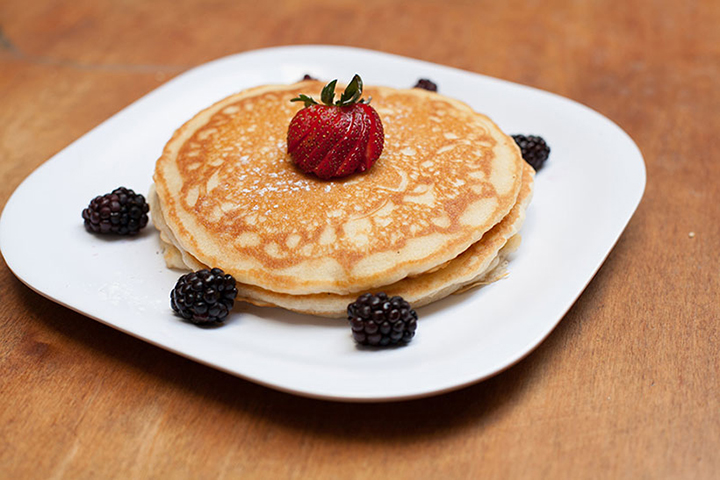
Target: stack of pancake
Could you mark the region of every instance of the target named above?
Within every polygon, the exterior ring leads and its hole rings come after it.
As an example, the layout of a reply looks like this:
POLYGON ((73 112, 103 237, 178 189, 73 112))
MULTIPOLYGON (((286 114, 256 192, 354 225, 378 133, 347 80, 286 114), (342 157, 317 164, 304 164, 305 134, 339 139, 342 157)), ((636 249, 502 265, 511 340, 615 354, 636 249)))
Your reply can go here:
POLYGON ((365 292, 401 295, 415 308, 480 284, 492 282, 504 275, 507 255, 519 245, 519 230, 532 194, 534 171, 522 159, 515 142, 486 117, 461 102, 426 90, 366 86, 364 93, 382 118, 385 134, 384 151, 369 171, 338 179, 322 180, 295 167, 285 150, 289 122, 302 105, 289 100, 302 93, 319 98, 323 83, 305 80, 292 85, 258 87, 235 94, 202 111, 175 132, 157 163, 149 198, 153 222, 158 229, 168 267, 195 270, 216 266, 236 277, 240 299, 260 306, 276 306, 299 312, 332 317, 344 317, 347 305, 365 292))

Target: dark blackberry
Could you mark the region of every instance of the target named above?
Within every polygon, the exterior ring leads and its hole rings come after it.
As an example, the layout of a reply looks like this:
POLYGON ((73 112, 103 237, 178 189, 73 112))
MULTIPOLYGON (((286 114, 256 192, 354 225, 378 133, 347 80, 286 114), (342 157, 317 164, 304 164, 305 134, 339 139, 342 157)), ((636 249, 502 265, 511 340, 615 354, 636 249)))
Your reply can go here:
POLYGON ((205 269, 186 274, 180 277, 171 293, 171 306, 174 311, 185 319, 199 325, 209 325, 221 322, 229 313, 233 306, 237 295, 236 280, 230 275, 225 273, 218 267, 211 270, 205 269))
POLYGON ((347 311, 353 337, 359 345, 384 346, 407 343, 414 337, 417 326, 418 315, 400 295, 390 298, 383 292, 374 295, 369 293, 360 296, 355 302, 348 305, 347 311))
POLYGON ((538 136, 512 135, 512 137, 520 148, 523 159, 537 171, 541 168, 549 156, 550 148, 542 137, 538 136))
POLYGON ((415 86, 412 88, 417 88, 424 89, 429 91, 436 92, 438 91, 437 86, 435 83, 428 79, 419 79, 415 86))
POLYGON ((148 224, 148 206, 143 195, 137 194, 132 190, 124 187, 119 187, 110 193, 95 197, 82 212, 82 216, 86 230, 90 232, 102 234, 135 235, 148 224))
POLYGON ((317 78, 313 77, 309 74, 305 74, 302 79, 302 81, 313 80, 317 80, 317 78))

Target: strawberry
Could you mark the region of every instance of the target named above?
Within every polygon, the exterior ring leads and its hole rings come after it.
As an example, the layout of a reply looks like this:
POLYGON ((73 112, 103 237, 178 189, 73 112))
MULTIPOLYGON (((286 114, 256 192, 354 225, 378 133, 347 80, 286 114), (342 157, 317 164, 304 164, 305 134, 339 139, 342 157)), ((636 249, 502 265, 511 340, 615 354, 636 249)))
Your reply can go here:
POLYGON ((322 179, 347 176, 355 172, 362 172, 370 168, 380 156, 384 142, 384 133, 382 123, 378 114, 369 104, 370 100, 361 99, 363 86, 361 78, 356 74, 343 92, 339 100, 334 101, 336 80, 332 81, 323 88, 321 95, 322 105, 303 93, 290 101, 304 101, 305 107, 294 116, 289 125, 287 139, 288 153, 296 165, 305 172, 313 173, 322 179))

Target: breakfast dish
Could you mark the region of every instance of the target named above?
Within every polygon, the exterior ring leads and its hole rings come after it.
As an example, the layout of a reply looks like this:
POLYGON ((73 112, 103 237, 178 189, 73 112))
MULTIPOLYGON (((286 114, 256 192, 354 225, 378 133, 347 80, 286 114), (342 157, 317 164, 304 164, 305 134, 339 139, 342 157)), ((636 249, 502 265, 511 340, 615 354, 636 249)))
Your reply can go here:
POLYGON ((386 145, 375 167, 366 172, 328 182, 296 169, 286 154, 286 131, 299 107, 289 101, 304 92, 319 93, 323 84, 314 80, 290 85, 253 88, 231 96, 204 110, 176 131, 157 163, 153 187, 148 195, 155 225, 160 229, 167 265, 192 269, 218 266, 236 278, 240 297, 259 305, 279 306, 306 313, 342 316, 349 299, 373 288, 404 292, 421 306, 480 280, 499 262, 498 253, 511 235, 517 232, 532 190, 533 170, 525 165, 513 140, 488 119, 460 101, 423 90, 368 87, 365 91, 383 121, 386 145), (525 188, 520 203, 517 198, 523 184, 525 188))
POLYGON ((162 348, 259 384, 308 397, 348 401, 383 401, 423 397, 456 389, 492 376, 521 360, 549 335, 601 265, 626 226, 641 199, 645 183, 644 161, 635 144, 617 125, 591 109, 557 95, 465 71, 393 55, 343 47, 297 46, 247 52, 217 60, 183 73, 104 122, 39 167, 11 194, 0 219, 0 246, 5 262, 18 278, 40 294, 82 314, 162 348), (402 89, 422 78, 432 78, 444 94, 468 103, 474 110, 488 114, 505 132, 541 134, 553 146, 552 158, 537 176, 533 199, 522 227, 523 242, 511 259, 509 275, 489 286, 450 296, 419 309, 419 330, 409 347, 370 352, 354 346, 345 321, 297 314, 282 308, 259 308, 242 301, 221 328, 196 328, 169 313, 169 294, 182 272, 167 268, 150 215, 149 225, 133 237, 107 241, 85 232, 79 213, 95 195, 123 185, 145 194, 150 189, 156 161, 174 132, 199 111, 241 90, 274 83, 292 84, 306 72, 321 78, 350 78, 361 64, 366 82, 402 89))

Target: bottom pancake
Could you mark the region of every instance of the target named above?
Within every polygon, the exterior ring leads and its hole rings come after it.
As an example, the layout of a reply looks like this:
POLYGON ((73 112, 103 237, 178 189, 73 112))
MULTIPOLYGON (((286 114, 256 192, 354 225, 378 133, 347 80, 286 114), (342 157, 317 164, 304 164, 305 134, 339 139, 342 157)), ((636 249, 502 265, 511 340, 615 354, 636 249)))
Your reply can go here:
MULTIPOLYGON (((441 285, 436 281, 422 277, 434 275, 432 273, 409 278, 391 285, 375 288, 367 292, 371 293, 385 292, 390 297, 397 295, 402 297, 410 303, 415 309, 436 301, 455 293, 461 293, 478 286, 492 283, 506 276, 507 257, 519 244, 519 235, 515 235, 498 254, 488 260, 486 269, 470 280, 463 282, 441 285)), ((261 307, 277 307, 296 312, 326 317, 337 318, 346 317, 348 305, 356 300, 363 292, 342 295, 333 293, 302 295, 292 295, 273 292, 238 284, 238 299, 261 307)))
MULTIPOLYGON (((399 295, 416 307, 423 306, 452 294, 465 291, 475 286, 493 282, 504 276, 507 256, 518 247, 520 239, 518 232, 525 218, 525 211, 532 197, 534 177, 534 170, 526 164, 523 174, 522 185, 515 205, 507 215, 478 241, 458 256, 440 267, 428 272, 404 279, 389 285, 380 285, 372 289, 345 294, 325 293, 298 295, 274 292, 256 286, 238 283, 238 299, 260 306, 280 307, 296 312, 329 317, 345 317, 348 304, 367 291, 374 293, 383 291, 390 296, 399 295)), ((148 196, 153 222, 160 232, 160 241, 163 246, 165 260, 168 267, 195 270, 208 268, 187 252, 181 249, 164 220, 156 192, 152 188, 148 196)), ((212 265, 219 268, 223 265, 212 265)))

